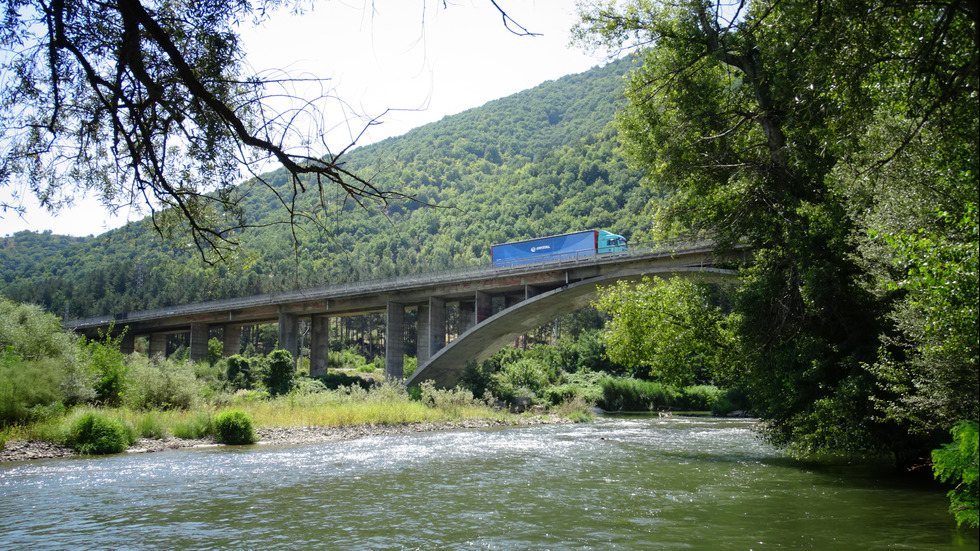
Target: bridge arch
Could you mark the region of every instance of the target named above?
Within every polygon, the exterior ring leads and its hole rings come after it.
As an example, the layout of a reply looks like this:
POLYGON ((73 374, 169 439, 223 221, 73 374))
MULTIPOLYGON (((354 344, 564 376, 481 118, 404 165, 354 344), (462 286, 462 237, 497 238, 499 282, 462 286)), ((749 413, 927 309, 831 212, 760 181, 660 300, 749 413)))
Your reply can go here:
POLYGON ((467 365, 471 362, 480 363, 520 336, 556 318, 584 307, 592 302, 599 288, 623 280, 637 280, 647 276, 682 277, 700 277, 710 281, 731 280, 735 274, 733 270, 696 266, 632 270, 592 278, 568 284, 525 300, 503 310, 472 327, 433 355, 427 362, 419 366, 413 375, 404 382, 408 386, 430 380, 439 386, 451 387, 459 382, 467 365))

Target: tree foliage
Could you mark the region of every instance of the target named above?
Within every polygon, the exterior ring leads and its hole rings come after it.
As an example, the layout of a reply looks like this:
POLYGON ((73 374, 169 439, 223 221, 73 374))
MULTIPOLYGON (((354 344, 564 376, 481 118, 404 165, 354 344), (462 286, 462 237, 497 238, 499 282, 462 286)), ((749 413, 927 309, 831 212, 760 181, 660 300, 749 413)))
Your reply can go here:
POLYGON ((977 249, 977 237, 967 222, 977 203, 978 65, 977 5, 966 1, 914 3, 887 0, 799 2, 630 1, 583 8, 578 34, 582 41, 621 47, 642 46, 643 65, 631 75, 627 89, 628 102, 618 118, 627 149, 656 189, 670 198, 661 215, 663 232, 711 235, 720 245, 749 244, 755 259, 743 271, 737 306, 745 381, 774 441, 795 444, 801 450, 892 451, 905 461, 928 450, 937 428, 947 431, 955 415, 977 416, 976 309, 969 306, 978 282, 968 253, 977 249), (944 334, 951 345, 941 363, 931 335, 944 334), (954 322, 939 312, 943 303, 958 304, 954 322), (925 404, 942 405, 941 411, 928 413, 925 404), (967 293, 949 303, 949 298, 964 288, 967 293))
POLYGON ((950 510, 960 525, 978 526, 978 511, 980 511, 980 477, 978 477, 978 464, 980 460, 977 422, 961 421, 954 425, 952 432, 954 441, 932 452, 933 468, 936 477, 945 482, 955 483, 955 487, 948 492, 951 502, 950 510))
POLYGON ((728 317, 715 305, 711 304, 711 293, 707 285, 685 279, 656 279, 644 278, 641 282, 633 283, 622 281, 613 286, 601 289, 596 306, 611 317, 603 332, 609 358, 615 362, 648 370, 648 376, 672 385, 681 386, 730 380, 729 372, 735 362, 735 343, 728 317))
POLYGON ((109 206, 144 205, 151 210, 153 226, 164 235, 191 241, 205 260, 214 260, 237 242, 237 232, 249 224, 237 186, 243 170, 249 174, 269 160, 283 166, 289 181, 284 188, 265 183, 292 224, 302 213, 294 207, 297 197, 312 189, 321 197, 336 187, 356 202, 386 199, 392 195, 346 169, 341 160, 346 150, 332 152, 319 144, 328 125, 320 111, 323 98, 305 98, 302 108, 290 113, 273 111, 270 95, 289 97, 295 80, 249 73, 237 29, 242 24, 261 21, 288 0, 262 0, 258 2, 125 0, 107 3, 72 0, 21 0, 4 3, 0 92, 0 187, 23 183, 44 206, 55 207, 85 192, 97 193, 109 206))

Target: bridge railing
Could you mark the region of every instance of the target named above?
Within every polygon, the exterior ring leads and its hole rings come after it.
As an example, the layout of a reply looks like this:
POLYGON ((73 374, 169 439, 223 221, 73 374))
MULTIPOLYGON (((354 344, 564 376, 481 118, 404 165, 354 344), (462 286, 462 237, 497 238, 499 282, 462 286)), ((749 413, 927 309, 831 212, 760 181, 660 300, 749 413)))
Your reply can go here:
POLYGON ((332 284, 305 289, 279 292, 238 298, 222 299, 186 305, 151 309, 129 313, 110 315, 64 321, 63 326, 73 329, 81 329, 107 326, 111 323, 121 323, 143 321, 176 316, 190 316, 218 311, 281 305, 397 290, 403 290, 447 283, 464 279, 474 280, 505 275, 519 275, 553 267, 574 267, 607 262, 612 259, 658 255, 669 255, 700 250, 711 246, 706 241, 675 247, 646 247, 634 248, 629 251, 569 257, 549 258, 531 263, 499 267, 494 267, 487 263, 476 266, 463 267, 420 274, 332 284))

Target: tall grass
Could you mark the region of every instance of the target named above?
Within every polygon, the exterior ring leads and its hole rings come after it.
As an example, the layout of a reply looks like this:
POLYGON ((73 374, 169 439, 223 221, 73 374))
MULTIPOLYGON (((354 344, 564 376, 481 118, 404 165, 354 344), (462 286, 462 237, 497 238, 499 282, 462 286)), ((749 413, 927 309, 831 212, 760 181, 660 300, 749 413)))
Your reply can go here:
POLYGON ((336 426, 358 424, 396 424, 458 420, 465 418, 494 418, 502 416, 466 392, 467 396, 457 396, 455 401, 442 394, 437 405, 435 397, 427 402, 412 400, 407 391, 397 383, 386 383, 369 391, 358 386, 346 387, 331 391, 303 394, 292 394, 272 399, 243 404, 236 406, 248 413, 259 426, 277 427, 298 426, 336 426))

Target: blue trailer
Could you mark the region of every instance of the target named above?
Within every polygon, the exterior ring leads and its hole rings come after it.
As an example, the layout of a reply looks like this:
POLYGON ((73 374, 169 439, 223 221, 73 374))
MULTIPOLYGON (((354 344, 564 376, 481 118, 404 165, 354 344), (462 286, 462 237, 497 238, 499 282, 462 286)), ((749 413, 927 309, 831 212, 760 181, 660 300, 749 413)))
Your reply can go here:
POLYGON ((624 252, 628 250, 624 237, 602 230, 589 230, 579 232, 495 245, 492 248, 492 266, 495 268, 550 261, 565 260, 616 252, 624 252))

